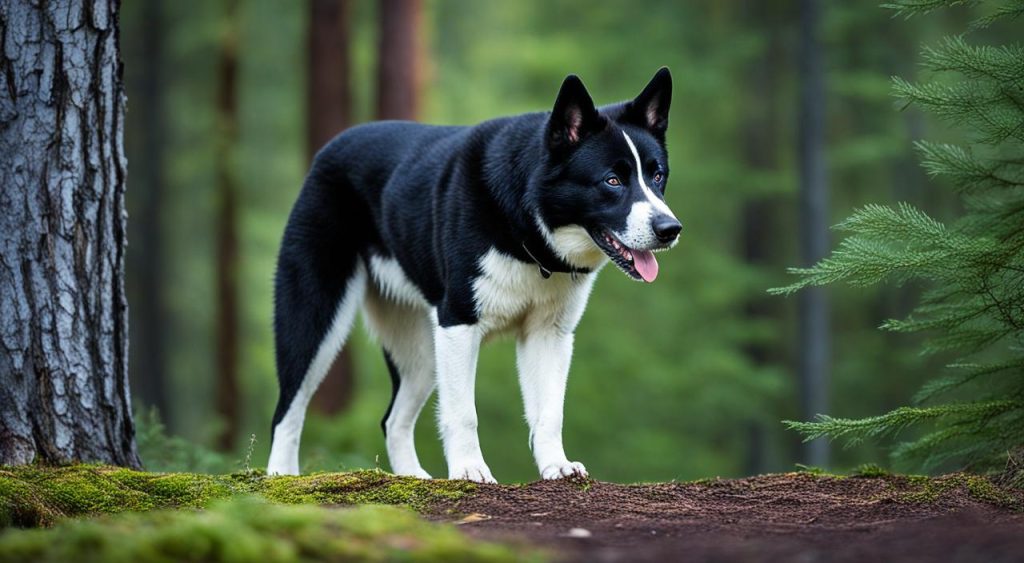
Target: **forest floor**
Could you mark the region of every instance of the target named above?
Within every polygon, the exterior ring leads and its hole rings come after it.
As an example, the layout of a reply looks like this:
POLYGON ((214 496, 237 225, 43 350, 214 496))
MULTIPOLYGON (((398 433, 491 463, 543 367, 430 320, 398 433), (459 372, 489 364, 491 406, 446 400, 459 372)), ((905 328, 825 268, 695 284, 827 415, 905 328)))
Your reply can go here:
POLYGON ((0 467, 0 561, 63 561, 80 559, 141 562, 169 560, 236 561, 375 560, 570 561, 934 561, 981 562, 1024 561, 1024 488, 1002 488, 986 477, 964 474, 933 477, 892 475, 870 467, 849 477, 805 472, 766 475, 742 479, 624 485, 577 478, 524 484, 482 485, 468 482, 398 477, 376 470, 272 478, 253 470, 226 475, 151 473, 97 465, 0 467))
MULTIPOLYGON (((626 485, 597 482, 539 482, 521 486, 485 485, 456 503, 460 530, 472 537, 497 541, 524 540, 553 548, 573 561, 953 561, 1024 561, 1024 495, 1005 492, 979 477, 954 475, 938 478, 885 476, 865 477, 837 477, 800 473, 788 473, 733 480, 708 480, 699 482, 626 485)), ((434 518, 450 520, 450 514, 434 518)))

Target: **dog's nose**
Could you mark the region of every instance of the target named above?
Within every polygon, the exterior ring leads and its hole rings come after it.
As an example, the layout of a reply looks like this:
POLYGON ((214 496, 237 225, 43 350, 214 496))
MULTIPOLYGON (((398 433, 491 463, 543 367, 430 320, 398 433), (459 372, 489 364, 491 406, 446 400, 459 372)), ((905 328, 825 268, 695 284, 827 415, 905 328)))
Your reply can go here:
POLYGON ((674 240, 682 229, 681 223, 676 219, 670 216, 664 215, 655 219, 653 223, 653 230, 657 238, 662 242, 670 242, 674 240))

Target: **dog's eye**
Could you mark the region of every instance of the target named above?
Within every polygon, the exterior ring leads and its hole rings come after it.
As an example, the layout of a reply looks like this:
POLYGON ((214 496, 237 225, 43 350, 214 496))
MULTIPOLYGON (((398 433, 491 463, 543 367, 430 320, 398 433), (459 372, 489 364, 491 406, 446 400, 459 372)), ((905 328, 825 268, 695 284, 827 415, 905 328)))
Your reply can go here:
POLYGON ((660 185, 664 179, 664 175, 660 172, 657 172, 654 176, 653 180, 654 180, 655 184, 659 184, 660 185))
POLYGON ((615 175, 610 175, 605 178, 605 183, 610 186, 617 187, 621 186, 621 182, 619 178, 615 175))

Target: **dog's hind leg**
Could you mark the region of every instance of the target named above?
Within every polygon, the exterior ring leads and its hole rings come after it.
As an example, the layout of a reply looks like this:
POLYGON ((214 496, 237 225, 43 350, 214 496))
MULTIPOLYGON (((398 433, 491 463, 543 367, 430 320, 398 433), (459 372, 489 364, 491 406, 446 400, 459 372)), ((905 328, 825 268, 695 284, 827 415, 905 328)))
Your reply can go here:
POLYGON ((368 292, 365 307, 365 318, 370 329, 381 342, 393 386, 392 400, 381 422, 385 437, 390 466, 395 474, 427 478, 431 477, 421 466, 415 449, 414 434, 415 424, 425 404, 435 387, 434 358, 431 322, 425 310, 419 307, 400 304, 382 297, 374 286, 368 292))
POLYGON ((363 301, 368 274, 361 256, 372 241, 375 231, 370 210, 347 180, 337 158, 337 149, 329 146, 318 154, 289 219, 282 242, 275 276, 274 303, 275 348, 280 395, 272 422, 272 447, 267 469, 269 474, 297 474, 299 470, 299 442, 308 403, 347 339, 355 317, 363 301))
POLYGON ((355 261, 350 275, 334 301, 319 299, 310 288, 277 294, 276 333, 280 394, 272 425, 273 438, 267 470, 268 474, 299 474, 299 445, 306 411, 311 398, 346 341, 364 296, 367 272, 361 262, 355 261))

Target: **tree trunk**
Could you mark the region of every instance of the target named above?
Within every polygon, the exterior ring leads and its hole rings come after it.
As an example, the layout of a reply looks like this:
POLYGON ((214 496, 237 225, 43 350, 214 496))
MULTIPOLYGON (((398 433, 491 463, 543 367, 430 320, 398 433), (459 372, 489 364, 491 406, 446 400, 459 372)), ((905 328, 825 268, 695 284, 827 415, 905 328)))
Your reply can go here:
MULTIPOLYGON (((778 173, 778 145, 779 119, 777 103, 778 77, 781 71, 782 45, 780 12, 785 8, 774 2, 761 1, 745 5, 745 18, 753 30, 767 39, 762 56, 753 58, 744 75, 747 81, 743 90, 748 93, 747 114, 743 121, 743 159, 749 171, 764 175, 778 173)), ((747 197, 741 211, 742 221, 742 253, 745 263, 763 270, 778 262, 779 258, 774 251, 778 244, 765 234, 775 232, 780 203, 778 196, 756 194, 747 197)), ((767 471, 766 452, 766 432, 762 421, 753 419, 747 422, 748 448, 745 471, 749 476, 767 471)), ((759 323, 779 318, 778 301, 770 298, 761 290, 750 297, 744 308, 745 315, 751 322, 759 323)), ((751 364, 758 370, 780 361, 774 347, 765 342, 752 342, 745 346, 745 352, 751 364)))
MULTIPOLYGON (((802 265, 810 266, 827 256, 829 242, 828 235, 829 213, 826 170, 824 159, 824 80, 821 47, 817 39, 820 5, 818 0, 800 0, 800 43, 799 47, 800 103, 798 122, 798 138, 800 191, 800 240, 802 265)), ((812 287, 799 293, 799 364, 798 368, 803 418, 809 420, 828 411, 828 388, 830 353, 830 334, 829 307, 824 288, 812 287)), ((804 455, 805 462, 816 467, 828 464, 829 444, 824 438, 806 443, 804 455)))
POLYGON ((423 60, 421 29, 422 13, 422 2, 418 0, 381 0, 379 8, 379 19, 380 23, 377 102, 377 119, 415 120, 419 113, 423 60))
POLYGON ((216 375, 217 379, 215 403, 223 425, 217 441, 220 450, 230 450, 234 445, 240 426, 240 390, 238 382, 238 260, 238 187, 235 157, 238 138, 237 94, 238 51, 238 0, 227 0, 224 26, 218 70, 217 97, 218 136, 216 162, 217 193, 216 198, 216 312, 216 375))
MULTIPOLYGON (((310 0, 310 20, 308 54, 307 129, 307 148, 311 160, 318 150, 341 131, 351 125, 352 98, 350 84, 350 36, 351 2, 347 0, 310 0)), ((355 379, 350 345, 346 346, 335 359, 312 402, 313 409, 324 414, 333 415, 346 409, 351 403, 355 388, 355 379)))
POLYGON ((125 241, 123 124, 124 96, 118 49, 118 1, 55 0, 43 3, 26 0, 6 0, 0 4, 0 196, 0 342, 0 464, 91 460, 138 467, 127 372, 127 306, 123 285, 125 241))
POLYGON ((142 405, 156 408, 168 429, 174 429, 169 403, 166 377, 165 328, 168 318, 163 290, 165 280, 164 265, 165 258, 162 216, 164 208, 164 150, 167 134, 164 118, 164 22, 162 0, 146 0, 141 7, 141 19, 136 23, 145 29, 136 46, 139 64, 137 68, 128 67, 128 88, 131 95, 128 123, 129 133, 137 142, 127 146, 133 170, 132 214, 135 219, 129 230, 133 243, 128 250, 128 292, 134 305, 130 336, 132 351, 131 386, 142 405))
POLYGON ((307 114, 307 147, 311 158, 327 141, 352 124, 351 70, 350 57, 350 32, 352 9, 352 2, 348 0, 310 0, 310 23, 308 39, 307 114))

